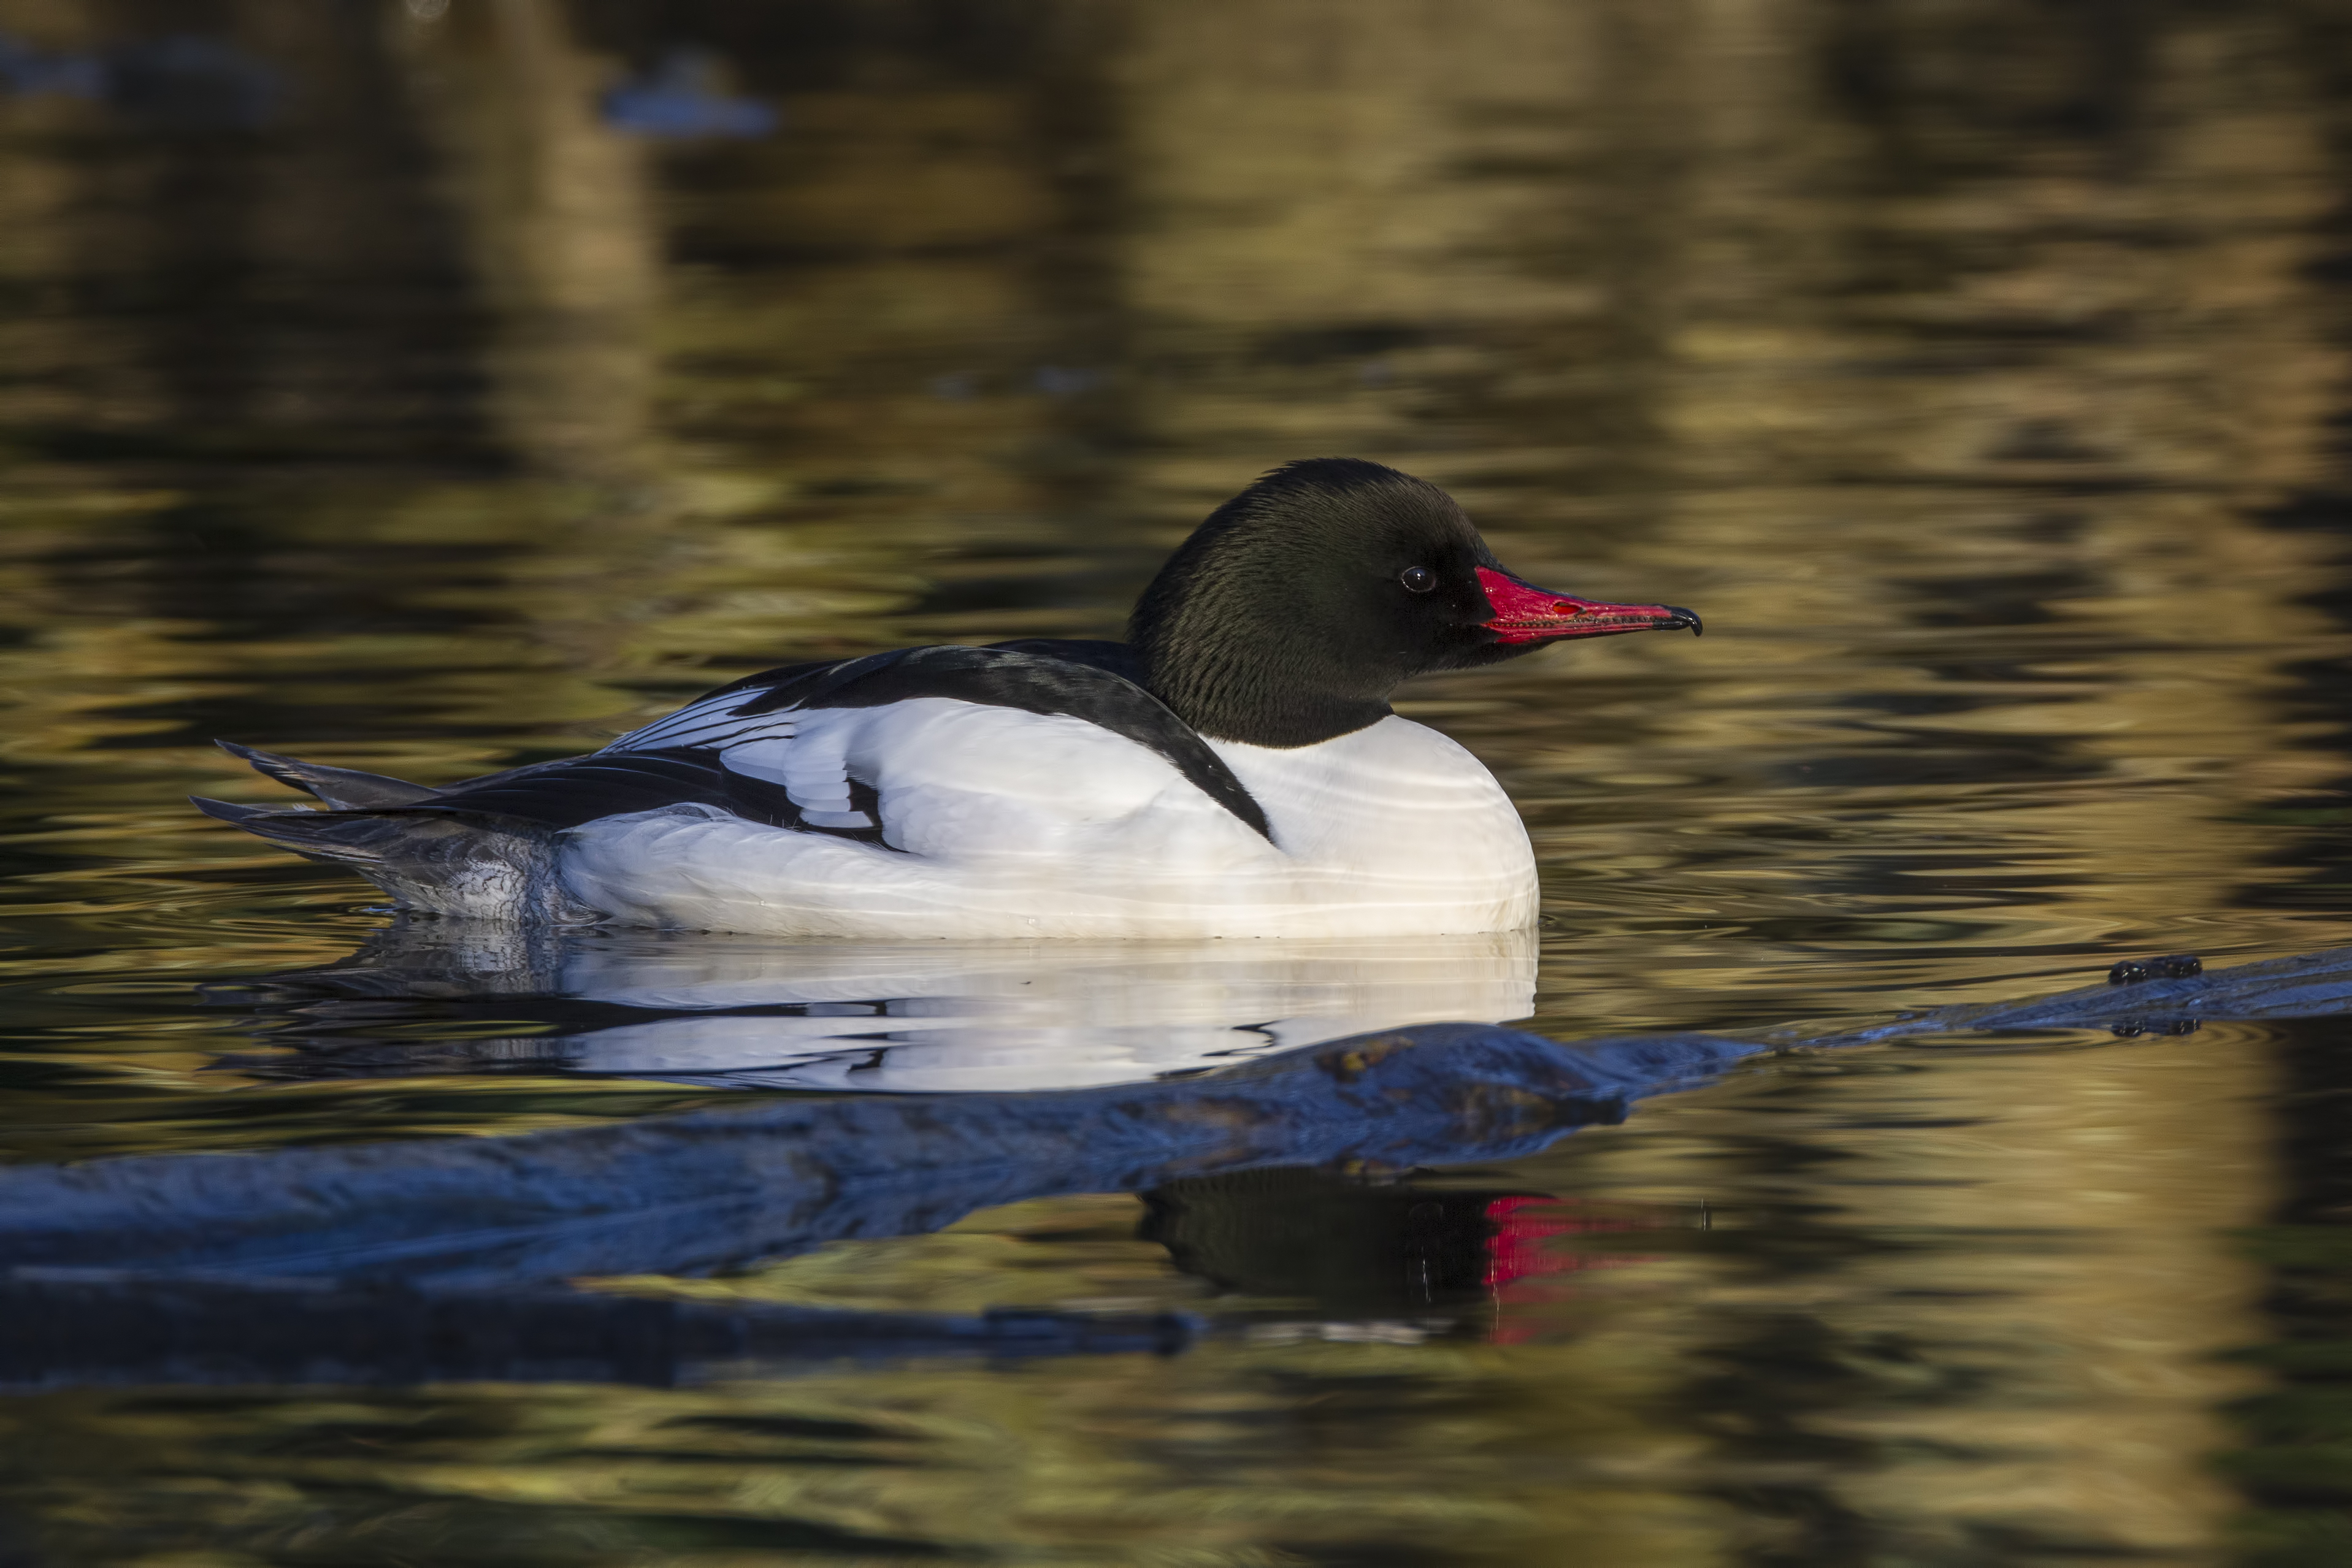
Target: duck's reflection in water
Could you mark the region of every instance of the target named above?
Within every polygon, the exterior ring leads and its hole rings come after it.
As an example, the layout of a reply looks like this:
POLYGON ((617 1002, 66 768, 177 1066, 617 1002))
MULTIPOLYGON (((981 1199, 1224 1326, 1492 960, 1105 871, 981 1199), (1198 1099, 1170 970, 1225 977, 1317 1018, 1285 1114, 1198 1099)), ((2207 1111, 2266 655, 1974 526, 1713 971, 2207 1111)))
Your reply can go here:
POLYGON ((1537 956, 1533 932, 1367 940, 1148 942, 779 942, 669 933, 531 931, 450 921, 412 920, 386 928, 344 962, 212 989, 213 1000, 254 1007, 256 1030, 287 1054, 236 1058, 245 1071, 298 1077, 520 1069, 661 1079, 717 1086, 906 1092, 1020 1092, 1135 1082, 1206 1070, 1250 1057, 1417 1022, 1508 1022, 1532 1012, 1537 956))

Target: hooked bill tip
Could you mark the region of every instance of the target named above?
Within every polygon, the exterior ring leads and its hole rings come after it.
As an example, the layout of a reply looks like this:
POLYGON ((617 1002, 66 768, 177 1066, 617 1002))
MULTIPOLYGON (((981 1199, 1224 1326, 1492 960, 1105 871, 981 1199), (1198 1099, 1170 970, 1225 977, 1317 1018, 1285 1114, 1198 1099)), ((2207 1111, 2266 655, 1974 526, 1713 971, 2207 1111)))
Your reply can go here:
POLYGON ((1701 618, 1694 612, 1678 607, 1666 606, 1670 618, 1668 623, 1669 629, 1685 626, 1692 631, 1695 636, 1704 636, 1704 627, 1701 618))

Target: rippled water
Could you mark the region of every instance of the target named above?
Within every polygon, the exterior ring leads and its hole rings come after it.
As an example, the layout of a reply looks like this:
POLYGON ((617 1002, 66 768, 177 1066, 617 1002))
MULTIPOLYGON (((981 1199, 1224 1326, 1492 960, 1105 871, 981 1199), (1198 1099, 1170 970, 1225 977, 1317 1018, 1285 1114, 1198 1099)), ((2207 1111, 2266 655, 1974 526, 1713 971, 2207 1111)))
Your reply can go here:
MULTIPOLYGON (((2345 695, 2352 643, 2352 498, 2343 475, 2352 12, 2330 0, 2169 6, 1777 0, 1127 5, 421 0, 310 5, 0 0, 0 580, 7 1156, 17 1161, 536 1129, 705 1104, 758 1088, 930 1090, 1120 1082, 1417 1018, 1523 1019, 1558 1037, 1851 1019, 2077 985, 2119 956, 2193 949, 2210 962, 2352 943, 2345 695), (1328 452, 1379 457, 1448 486, 1517 570, 1579 593, 1697 606, 1707 639, 1623 639, 1422 685, 1401 706, 1487 758, 1522 807, 1543 862, 1547 916, 1534 944, 1460 955, 889 951, 628 937, 560 960, 390 926, 369 889, 195 817, 182 797, 279 793, 207 745, 214 736, 435 782, 589 747, 701 689, 772 663, 929 641, 1112 634, 1157 560, 1217 500, 1276 461, 1328 452)), ((1391 1173, 1276 1170, 984 1209, 933 1233, 841 1241, 722 1281, 634 1281, 631 1290, 947 1312, 1011 1305, 1197 1311, 1220 1329, 1181 1355, 854 1363, 688 1386, 55 1390, 0 1402, 15 1531, 0 1556, 30 1563, 716 1563, 980 1558, 1013 1563, 2010 1564, 2074 1557, 2331 1563, 2347 1553, 2342 1028, 2217 1023, 2186 1038, 1985 1038, 1776 1060, 1507 1163, 1391 1173)))

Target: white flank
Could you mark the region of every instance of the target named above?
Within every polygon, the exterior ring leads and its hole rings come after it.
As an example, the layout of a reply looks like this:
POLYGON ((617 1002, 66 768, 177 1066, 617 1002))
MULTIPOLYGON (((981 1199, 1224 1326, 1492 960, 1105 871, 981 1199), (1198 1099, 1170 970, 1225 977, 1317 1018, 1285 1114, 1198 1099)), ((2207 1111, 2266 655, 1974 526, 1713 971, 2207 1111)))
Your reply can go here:
MULTIPOLYGON (((1357 936, 1507 931, 1530 924, 1537 911, 1533 856, 1515 808, 1482 764, 1446 737, 1394 716, 1349 736, 1295 751, 1212 742, 1267 813, 1271 844, 1148 748, 1085 720, 941 698, 917 698, 877 707, 793 711, 742 726, 723 755, 730 768, 782 784, 797 804, 852 826, 847 779, 875 786, 887 848, 754 823, 710 808, 685 807, 604 819, 565 834, 560 868, 571 896, 628 923, 773 935, 887 937, 1069 937, 1357 936)), ((615 747, 669 743, 710 723, 679 715, 615 747)))

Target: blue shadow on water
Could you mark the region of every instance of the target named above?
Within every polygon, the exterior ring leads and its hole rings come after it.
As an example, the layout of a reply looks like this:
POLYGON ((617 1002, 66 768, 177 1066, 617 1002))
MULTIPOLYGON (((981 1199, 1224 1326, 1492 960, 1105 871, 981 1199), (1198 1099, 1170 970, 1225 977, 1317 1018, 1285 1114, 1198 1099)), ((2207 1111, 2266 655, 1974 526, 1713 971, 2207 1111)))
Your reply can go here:
POLYGON ((1159 1080, 1041 1092, 801 1096, 535 1134, 116 1159, 0 1171, 0 1384, 108 1381, 397 1381, 469 1376, 677 1380, 701 1366, 803 1355, 967 1354, 1010 1355, 1179 1348, 1192 1330, 1178 1318, 1102 1320, 1044 1312, 952 1318, 650 1301, 565 1289, 580 1276, 704 1273, 801 1253, 832 1240, 928 1234, 978 1209, 1056 1194, 1145 1191, 1184 1179, 1281 1166, 1391 1170, 1505 1160, 1538 1151, 1580 1126, 1620 1121, 1635 1100, 1702 1083, 1750 1057, 1948 1033, 2101 1028, 2121 1035, 2185 1032, 2201 1019, 2310 1017, 2352 1011, 2352 951, 2336 951, 2185 977, 2088 988, 2035 1000, 1938 1010, 1861 1030, 1664 1035, 1563 1043, 1491 1024, 1430 1024, 1381 1030, 1159 1080))
POLYGON ((610 128, 650 138, 671 140, 762 138, 776 130, 780 119, 772 107, 755 99, 728 96, 719 87, 716 57, 697 48, 675 49, 647 73, 613 87, 603 97, 601 107, 603 120, 610 128))
POLYGON ((50 53, 7 35, 0 35, 0 94, 25 96, 56 95, 104 102, 143 128, 177 131, 255 130, 271 121, 281 105, 285 91, 277 72, 224 41, 184 34, 116 46, 97 53, 50 53))

